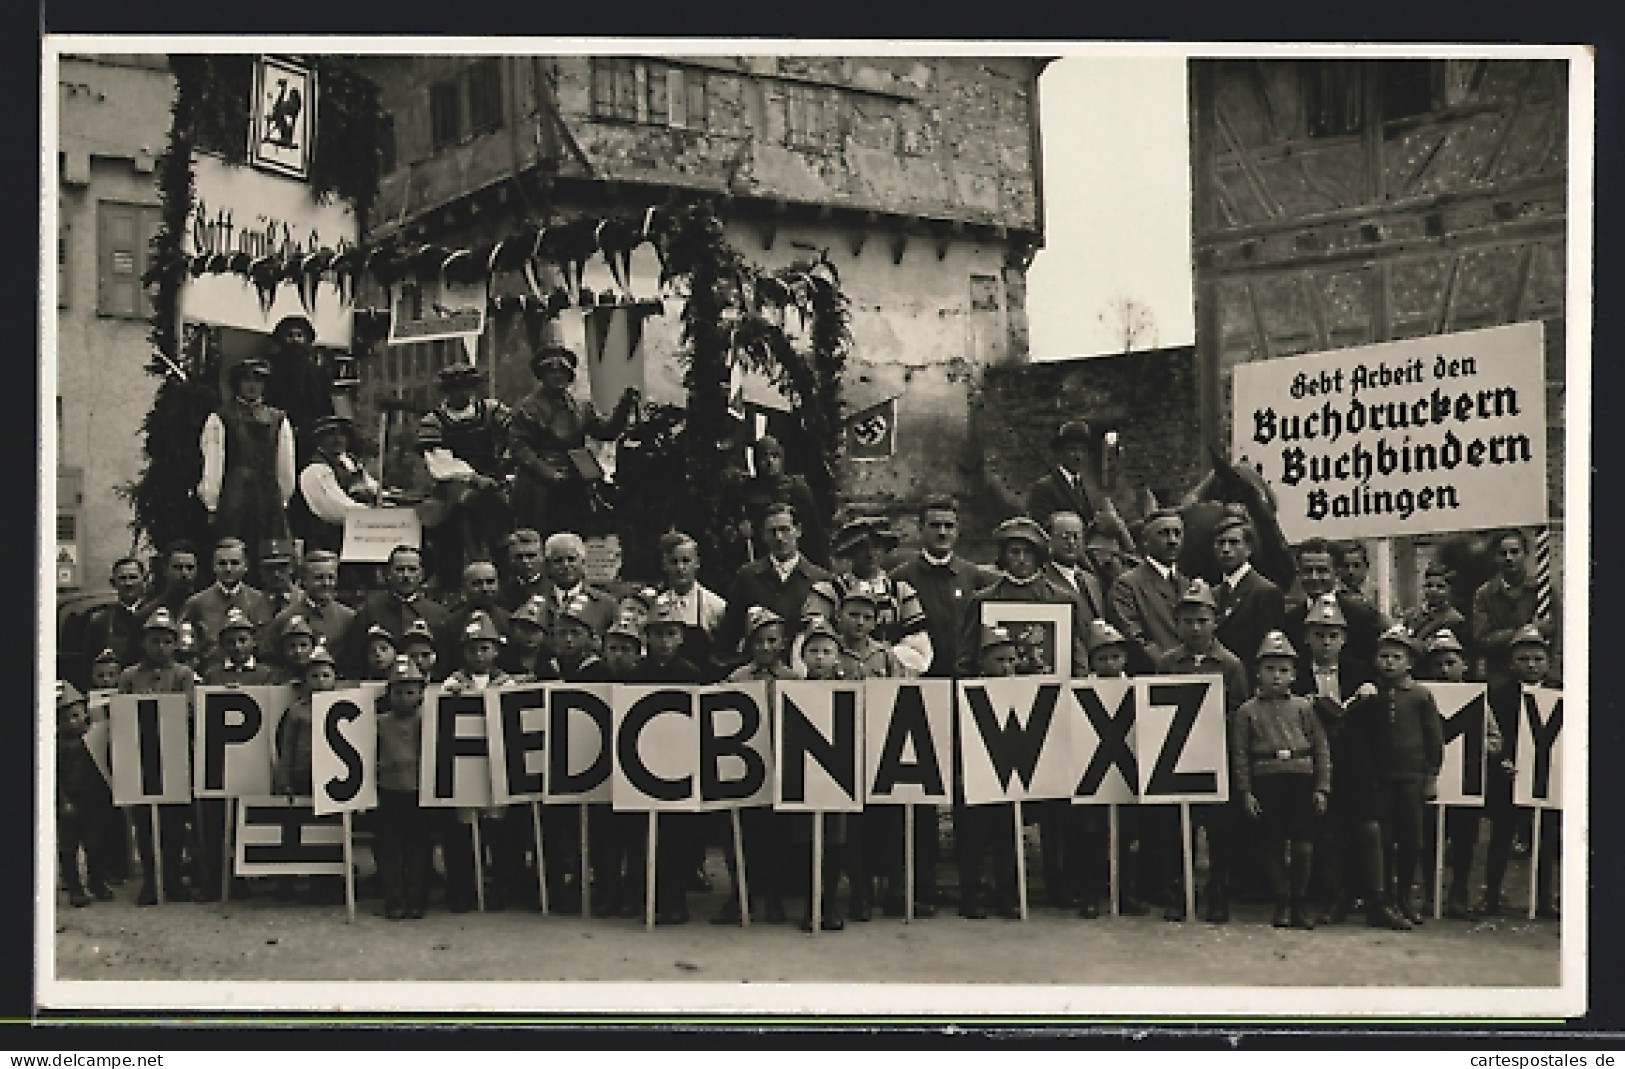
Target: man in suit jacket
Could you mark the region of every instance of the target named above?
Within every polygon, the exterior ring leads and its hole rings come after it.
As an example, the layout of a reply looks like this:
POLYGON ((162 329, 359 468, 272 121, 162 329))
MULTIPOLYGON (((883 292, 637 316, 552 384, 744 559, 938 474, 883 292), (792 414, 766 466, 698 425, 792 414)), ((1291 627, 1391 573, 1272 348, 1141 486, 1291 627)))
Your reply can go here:
POLYGON ((543 546, 543 578, 540 584, 528 588, 541 596, 545 602, 544 625, 551 634, 554 621, 578 598, 584 598, 588 605, 583 609, 572 610, 571 614, 587 623, 600 641, 619 616, 619 601, 606 591, 587 583, 585 577, 586 551, 583 539, 573 532, 561 531, 548 536, 543 546))
POLYGON ((1084 627, 1091 620, 1105 617, 1106 601, 1099 580, 1090 569, 1084 556, 1085 528, 1082 518, 1075 512, 1058 512, 1046 518, 1051 545, 1051 555, 1043 570, 1046 577, 1069 591, 1082 602, 1087 612, 1084 627))
POLYGON ((1029 486, 1024 497, 1026 515, 1042 523, 1058 512, 1076 513, 1084 524, 1092 523, 1097 516, 1113 524, 1117 529, 1119 543, 1125 551, 1133 552, 1133 541, 1109 498, 1097 482, 1096 439, 1088 423, 1082 420, 1064 422, 1049 443, 1058 460, 1056 466, 1029 486))
POLYGON ((190 623, 199 641, 197 655, 199 664, 213 653, 227 613, 232 608, 239 608, 258 629, 270 623, 275 614, 268 598, 262 592, 244 582, 248 567, 246 545, 242 540, 229 536, 216 544, 213 557, 214 584, 189 598, 182 609, 180 623, 190 623))
MULTIPOLYGON (((769 608, 786 622, 786 632, 800 631, 803 608, 814 584, 831 580, 831 573, 807 560, 798 550, 801 531, 793 506, 781 502, 769 506, 762 520, 762 534, 769 553, 766 557, 745 564, 737 573, 726 598, 727 607, 716 633, 714 656, 720 664, 740 664, 740 646, 745 634, 745 621, 751 606, 769 608)), ((786 641, 786 656, 791 644, 786 641)))
POLYGON ((1220 520, 1213 536, 1214 553, 1222 575, 1221 581, 1214 589, 1219 601, 1218 641, 1244 659, 1250 685, 1256 689, 1256 663, 1253 658, 1268 631, 1282 629, 1285 619, 1284 595, 1276 585, 1252 568, 1250 562, 1255 536, 1249 515, 1242 506, 1231 506, 1220 520))
POLYGON ((1363 598, 1353 595, 1339 586, 1332 546, 1322 538, 1311 538, 1296 547, 1297 575, 1306 596, 1305 602, 1292 608, 1287 614, 1284 629, 1295 649, 1305 650, 1307 640, 1305 619, 1311 606, 1325 595, 1334 595, 1347 629, 1343 654, 1352 663, 1363 666, 1366 673, 1374 672, 1377 638, 1388 625, 1381 613, 1363 598))
MULTIPOLYGON (((1121 575, 1109 590, 1108 620, 1143 652, 1152 665, 1180 644, 1174 623, 1174 611, 1182 592, 1184 577, 1178 573, 1177 561, 1184 534, 1183 520, 1177 510, 1162 507, 1146 517, 1141 534, 1143 561, 1121 575)), ((1149 666, 1143 666, 1140 671, 1150 671, 1149 666)))
POLYGON ((104 650, 113 649, 121 668, 137 663, 141 658, 141 645, 145 619, 141 612, 146 602, 147 586, 147 571, 143 562, 137 557, 123 557, 113 563, 110 579, 118 600, 95 611, 86 624, 82 649, 86 677, 92 661, 104 650))
POLYGON ((330 650, 347 651, 349 628, 358 613, 336 598, 340 562, 338 554, 328 550, 314 550, 306 554, 303 564, 304 583, 288 604, 260 634, 259 651, 261 658, 279 664, 282 658, 283 637, 291 621, 296 617, 305 621, 317 639, 322 640, 330 650))
POLYGON ((956 555, 955 550, 960 532, 958 503, 949 496, 929 500, 922 506, 919 514, 921 546, 919 555, 894 569, 890 574, 894 580, 909 583, 918 594, 931 640, 933 659, 924 674, 929 677, 950 678, 954 676, 959 658, 959 644, 962 615, 967 599, 996 582, 998 577, 993 571, 956 555))
POLYGON ((397 546, 389 555, 386 574, 386 589, 369 594, 349 627, 340 667, 351 678, 361 678, 365 669, 367 633, 375 624, 393 636, 397 649, 402 649, 405 633, 414 621, 421 619, 435 635, 441 633, 446 623, 447 613, 443 606, 423 592, 424 570, 421 552, 408 546, 397 546))

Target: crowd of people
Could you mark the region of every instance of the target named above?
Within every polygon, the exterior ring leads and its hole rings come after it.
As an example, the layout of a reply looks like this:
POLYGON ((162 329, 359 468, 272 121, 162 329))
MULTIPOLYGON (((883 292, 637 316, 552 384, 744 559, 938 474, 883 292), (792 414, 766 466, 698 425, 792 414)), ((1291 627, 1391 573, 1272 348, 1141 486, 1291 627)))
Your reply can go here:
MULTIPOLYGON (((1490 763, 1485 807, 1448 810, 1449 917, 1501 914, 1508 861, 1531 812, 1512 805, 1521 686, 1554 682, 1555 620, 1539 614, 1524 532, 1509 529, 1493 539, 1501 573, 1477 591, 1468 617, 1450 605, 1448 573, 1429 567, 1421 606, 1390 623, 1365 589, 1365 549, 1313 540, 1295 547, 1298 589, 1284 591, 1251 566, 1255 520, 1240 506, 1227 511, 1211 537, 1219 574, 1188 577, 1178 566, 1186 528, 1180 510, 1159 508, 1130 533, 1086 470, 1093 436, 1080 420, 1055 435, 1056 464, 1028 495, 1028 512, 998 524, 991 567, 960 556, 960 508, 951 497, 931 497, 918 508, 918 545, 905 551, 887 519, 854 515, 828 539, 829 569, 805 552, 810 502, 786 495, 760 502, 750 518, 762 551, 716 592, 699 583, 700 545, 679 530, 660 536, 660 574, 600 585, 587 582, 583 537, 553 522, 507 530, 469 525, 456 588, 427 574, 422 550, 397 546, 372 587, 341 598, 338 547, 247 540, 227 534, 204 554, 187 543, 166 546, 154 569, 132 556, 112 566, 116 602, 93 617, 86 634, 87 679, 58 682, 58 836, 62 882, 73 906, 114 897, 113 887, 138 875, 137 903, 176 902, 252 893, 252 882, 223 878, 223 801, 159 807, 161 836, 117 810, 83 746, 88 693, 190 693, 197 684, 292 683, 295 700, 276 731, 274 788, 309 795, 311 695, 351 680, 380 680, 379 808, 368 815, 386 917, 422 917, 434 882, 452 912, 535 902, 538 876, 531 806, 436 811, 417 804, 419 716, 426 685, 467 692, 532 680, 698 683, 748 679, 975 678, 1058 671, 1074 675, 1211 674, 1224 680, 1232 799, 1194 807, 1207 851, 1201 918, 1226 923, 1234 900, 1273 903, 1272 924, 1307 928, 1355 915, 1389 930, 1422 924, 1432 886, 1429 804, 1442 759, 1441 716, 1422 680, 1484 680, 1488 686, 1490 763), (985 625, 983 605, 1005 602, 1069 606, 1073 649, 1042 652, 1019 629, 985 625), (1484 821, 1490 824, 1481 895, 1471 885, 1484 821), (133 822, 140 869, 125 860, 133 822), (248 584, 250 545, 261 587, 248 584)), ((801 924, 829 929, 906 912, 902 807, 872 806, 860 813, 825 815, 822 916, 809 904, 811 816, 747 807, 740 823, 751 914, 784 922, 788 900, 808 899, 801 924)), ((958 892, 947 893, 937 807, 917 806, 913 915, 925 918, 952 904, 964 918, 1017 917, 1016 832, 1010 805, 965 805, 958 782, 950 815, 958 892)), ((553 910, 640 917, 645 909, 645 816, 613 812, 607 803, 589 806, 590 858, 581 866, 575 807, 541 807, 546 884, 553 910)), ((1110 840, 1104 808, 1059 801, 1026 806, 1038 829, 1044 903, 1092 919, 1109 906, 1110 840)), ((1121 806, 1116 909, 1186 920, 1178 807, 1121 806)), ((727 815, 667 813, 660 816, 655 907, 661 924, 686 923, 708 850, 720 849, 738 880, 727 815)), ((440 476, 460 476, 476 495, 497 489, 476 436, 446 427, 423 441, 440 476)), ((534 515, 577 515, 586 502, 554 492, 572 478, 557 450, 532 455, 534 515)), ((623 418, 557 409, 531 410, 531 417, 571 440, 589 432, 613 435, 623 418)), ((1556 918, 1557 813, 1543 810, 1540 915, 1556 918)), ((574 361, 549 350, 536 363, 550 397, 565 385, 574 361)), ((485 421, 458 368, 443 377, 452 409, 485 421)), ((778 485, 795 486, 771 461, 772 440, 757 446, 778 485)), ((739 923, 738 895, 729 895, 715 922, 739 923)), ((330 881, 312 880, 312 895, 333 895, 330 881)))

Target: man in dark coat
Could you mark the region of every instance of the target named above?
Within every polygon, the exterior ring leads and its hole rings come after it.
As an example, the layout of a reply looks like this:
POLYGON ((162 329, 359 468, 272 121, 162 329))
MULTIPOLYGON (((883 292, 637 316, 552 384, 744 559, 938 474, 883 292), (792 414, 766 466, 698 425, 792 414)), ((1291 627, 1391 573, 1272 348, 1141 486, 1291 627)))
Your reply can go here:
POLYGON ((443 401, 420 418, 416 444, 435 483, 435 494, 450 512, 437 531, 437 568, 442 589, 453 589, 459 582, 463 566, 475 559, 492 559, 513 527, 512 515, 505 493, 504 473, 509 450, 511 411, 500 400, 476 396, 482 376, 470 363, 458 362, 441 369, 437 378, 443 401))
POLYGON ((762 530, 768 553, 766 557, 748 563, 740 568, 726 598, 727 607, 717 631, 714 654, 718 662, 738 664, 749 609, 757 604, 769 609, 786 621, 786 631, 799 631, 803 608, 815 584, 833 579, 830 572, 806 559, 799 551, 801 530, 794 506, 781 502, 768 506, 762 521, 762 530))
POLYGON ((1301 651, 1306 649, 1305 618, 1310 606, 1318 599, 1333 594, 1346 624, 1346 641, 1342 655, 1351 662, 1363 666, 1367 674, 1373 672, 1377 638, 1388 625, 1380 612, 1364 598, 1351 594, 1339 585, 1332 546, 1322 538, 1312 538, 1300 544, 1295 553, 1298 578, 1306 597, 1304 604, 1294 606, 1287 614, 1284 630, 1294 648, 1301 651))
MULTIPOLYGON (((1144 556, 1141 563, 1121 575, 1110 589, 1108 620, 1141 650, 1151 665, 1180 644, 1174 625, 1174 610, 1183 591, 1184 579, 1177 566, 1184 531, 1183 520, 1177 510, 1160 508, 1147 517, 1142 528, 1141 540, 1144 556)), ((1149 666, 1141 665, 1138 672, 1149 671, 1149 666)))
POLYGON ((87 667, 105 649, 113 649, 121 668, 135 663, 141 658, 141 642, 145 616, 142 612, 147 591, 147 570, 142 561, 135 557, 122 557, 113 564, 109 579, 117 594, 117 601, 95 611, 87 622, 84 634, 84 663, 87 667))
MULTIPOLYGON (((1252 568, 1250 561, 1255 536, 1249 515, 1242 506, 1232 506, 1220 520, 1213 535, 1214 553, 1223 579, 1213 589, 1219 604, 1217 639, 1227 650, 1256 652, 1268 631, 1282 629, 1285 619, 1284 597, 1279 587, 1252 568)), ((1245 662, 1250 686, 1256 686, 1256 662, 1245 662)))
POLYGON ((402 649, 405 633, 415 620, 423 620, 433 634, 442 634, 448 617, 445 608, 423 592, 424 570, 420 551, 408 546, 398 546, 390 553, 386 566, 386 590, 370 592, 348 629, 340 664, 341 672, 346 678, 362 678, 366 665, 367 632, 375 625, 380 626, 394 638, 397 649, 402 649))
POLYGON ((1118 541, 1125 552, 1133 552, 1133 541, 1105 490, 1099 484, 1096 438, 1089 424, 1081 419, 1064 423, 1051 439, 1050 446, 1058 459, 1056 466, 1030 485, 1024 497, 1026 514, 1043 524, 1056 513, 1069 512, 1077 514, 1086 526, 1098 517, 1112 523, 1118 530, 1118 541))

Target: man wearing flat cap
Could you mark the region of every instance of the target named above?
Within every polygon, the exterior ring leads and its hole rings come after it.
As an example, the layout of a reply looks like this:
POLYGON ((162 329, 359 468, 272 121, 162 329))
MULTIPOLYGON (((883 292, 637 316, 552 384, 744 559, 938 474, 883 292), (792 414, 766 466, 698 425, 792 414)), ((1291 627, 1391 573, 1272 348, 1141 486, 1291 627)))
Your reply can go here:
POLYGON ((293 430, 284 412, 263 402, 270 367, 261 359, 245 359, 232 366, 226 374, 232 397, 206 418, 199 442, 203 460, 202 475, 197 488, 198 497, 210 515, 216 540, 234 536, 248 546, 258 546, 262 540, 289 537, 285 508, 295 489, 295 450, 293 430))
POLYGON ((477 396, 482 376, 470 363, 459 361, 441 369, 437 378, 443 400, 420 419, 416 445, 436 486, 435 492, 452 510, 439 532, 450 536, 438 548, 439 579, 445 589, 455 589, 467 561, 491 558, 514 525, 505 495, 504 466, 509 447, 511 411, 497 399, 477 396))
POLYGON ((318 419, 333 412, 331 374, 319 363, 314 347, 317 333, 309 319, 295 315, 280 319, 271 332, 272 345, 268 358, 271 374, 266 390, 266 400, 286 414, 295 432, 296 445, 309 450, 305 437, 318 419))
POLYGON ((1098 482, 1097 438, 1089 424, 1082 419, 1063 422, 1051 439, 1050 446, 1057 459, 1056 465, 1027 489, 1025 496, 1025 513, 1043 523, 1058 512, 1076 513, 1086 527, 1099 518, 1113 523, 1122 551, 1133 553, 1135 547, 1112 502, 1098 482))
POLYGON ((341 549, 345 516, 350 512, 363 510, 376 505, 379 497, 379 485, 352 453, 354 426, 349 419, 337 415, 323 417, 316 422, 311 432, 317 449, 299 476, 299 487, 305 503, 314 519, 307 534, 307 547, 337 551, 341 549))
POLYGON ((544 536, 560 531, 591 532, 596 472, 586 461, 587 437, 609 442, 624 433, 638 401, 638 390, 628 386, 607 420, 589 402, 576 399, 570 391, 579 363, 574 351, 561 346, 543 346, 531 358, 530 367, 539 385, 514 408, 511 431, 515 469, 514 512, 519 526, 533 528, 544 536))

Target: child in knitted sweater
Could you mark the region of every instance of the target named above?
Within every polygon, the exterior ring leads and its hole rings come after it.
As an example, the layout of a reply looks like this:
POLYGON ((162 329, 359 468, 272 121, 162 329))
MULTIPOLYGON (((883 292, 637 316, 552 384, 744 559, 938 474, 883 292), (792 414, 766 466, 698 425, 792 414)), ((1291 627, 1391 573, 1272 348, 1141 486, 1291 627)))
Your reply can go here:
POLYGON ((1235 712, 1230 731, 1231 765, 1235 772, 1238 794, 1249 817, 1259 824, 1269 885, 1275 901, 1274 927, 1313 928, 1307 906, 1316 820, 1326 812, 1331 776, 1330 752, 1325 734, 1309 699, 1289 693, 1296 674, 1297 653, 1282 632, 1270 631, 1259 648, 1256 675, 1259 691, 1235 712), (1290 878, 1287 857, 1290 851, 1290 878))

